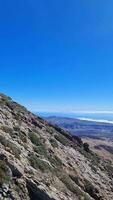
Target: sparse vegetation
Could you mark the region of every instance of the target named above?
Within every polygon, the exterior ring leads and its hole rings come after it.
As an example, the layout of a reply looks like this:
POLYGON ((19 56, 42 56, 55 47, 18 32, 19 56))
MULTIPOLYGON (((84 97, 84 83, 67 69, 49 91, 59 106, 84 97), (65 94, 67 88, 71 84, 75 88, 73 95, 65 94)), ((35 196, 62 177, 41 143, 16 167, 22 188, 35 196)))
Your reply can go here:
POLYGON ((0 135, 0 142, 4 147, 8 147, 10 151, 11 149, 12 152, 16 157, 17 158, 19 159, 20 158, 21 150, 17 147, 16 146, 16 145, 11 142, 4 137, 5 136, 0 135))
POLYGON ((48 159, 53 166, 57 168, 60 167, 62 167, 62 162, 57 156, 53 155, 49 155, 48 158, 48 159))
POLYGON ((42 141, 41 138, 36 134, 38 133, 33 132, 29 132, 29 137, 32 143, 37 146, 41 146, 42 145, 42 141))
POLYGON ((55 131, 52 127, 48 126, 46 127, 46 131, 50 133, 51 135, 55 133, 55 131))
POLYGON ((7 147, 8 142, 4 136, 0 135, 0 142, 3 146, 7 147))
POLYGON ((55 148, 59 147, 58 146, 58 144, 55 139, 51 138, 50 141, 51 145, 55 148))
POLYGON ((36 168, 34 169, 39 169, 43 172, 47 172, 52 171, 52 166, 51 168, 50 164, 43 160, 39 158, 35 155, 31 155, 29 159, 30 162, 32 167, 36 168))
POLYGON ((72 180, 78 185, 79 185, 79 177, 74 175, 69 175, 72 180))
POLYGON ((67 174, 63 174, 63 173, 59 175, 60 180, 62 181, 71 192, 77 195, 80 200, 82 198, 80 197, 84 195, 83 194, 79 187, 74 185, 74 183, 71 179, 67 174))
MULTIPOLYGON (((45 121, 37 117, 33 114, 28 111, 23 107, 12 101, 7 99, 2 101, 0 96, 0 114, 1 118, 0 123, 0 145, 1 149, 0 160, 0 188, 3 189, 2 184, 5 183, 9 183, 8 190, 7 194, 10 195, 10 190, 13 194, 13 192, 22 199, 36 198, 35 194, 36 192, 42 195, 42 188, 40 189, 37 184, 43 184, 43 189, 45 194, 52 194, 50 198, 46 199, 54 198, 59 191, 59 199, 63 198, 70 199, 87 200, 95 199, 96 200, 104 199, 104 193, 106 193, 106 198, 113 197, 113 189, 112 185, 113 171, 112 160, 111 163, 102 159, 90 150, 88 144, 86 143, 83 144, 82 140, 78 136, 73 136, 67 132, 60 128, 50 125, 45 121), (88 169, 88 174, 87 171, 84 175, 84 169, 88 169), (53 185, 54 190, 50 191, 53 185), (95 174, 99 177, 95 179, 95 174), (30 190, 28 190, 28 181, 29 185, 30 190), (32 193, 31 197, 29 192, 32 193), (16 158, 21 160, 14 159, 16 158), (104 182, 105 188, 103 185, 104 182), (9 128, 8 123, 10 126, 9 128)), ((100 146, 112 153, 112 148, 106 147, 100 146)), ((1 197, 1 190, 0 192, 1 197)), ((76 127, 78 129, 80 128, 76 127)))
POLYGON ((90 152, 85 151, 83 148, 79 148, 80 153, 84 155, 90 162, 90 165, 91 167, 94 166, 98 167, 100 163, 100 157, 95 153, 88 151, 90 152))
POLYGON ((57 140, 62 144, 66 146, 67 145, 69 145, 69 140, 63 135, 59 133, 58 134, 54 136, 56 140, 57 140))
POLYGON ((113 178, 113 165, 111 163, 107 163, 104 167, 107 172, 109 176, 113 178))
POLYGON ((76 142, 77 140, 77 142, 81 147, 83 144, 83 142, 81 138, 77 136, 73 135, 72 137, 76 142))
POLYGON ((0 186, 2 186, 4 182, 5 183, 9 183, 11 179, 11 176, 9 168, 6 164, 5 161, 0 160, 0 186))
POLYGON ((61 161, 57 156, 52 153, 49 153, 49 152, 45 147, 44 145, 39 145, 41 146, 34 146, 34 151, 40 155, 45 157, 44 158, 50 162, 52 166, 58 168, 56 167, 61 167, 62 166, 62 162, 61 161))
POLYGON ((88 143, 84 143, 83 146, 85 151, 87 152, 91 151, 89 149, 89 144, 88 143))
POLYGON ((43 157, 47 157, 47 151, 44 145, 39 145, 41 146, 34 146, 34 151, 39 154, 45 156, 43 157))
POLYGON ((7 126, 2 125, 0 128, 2 130, 5 132, 11 134, 9 135, 13 134, 13 129, 7 126))

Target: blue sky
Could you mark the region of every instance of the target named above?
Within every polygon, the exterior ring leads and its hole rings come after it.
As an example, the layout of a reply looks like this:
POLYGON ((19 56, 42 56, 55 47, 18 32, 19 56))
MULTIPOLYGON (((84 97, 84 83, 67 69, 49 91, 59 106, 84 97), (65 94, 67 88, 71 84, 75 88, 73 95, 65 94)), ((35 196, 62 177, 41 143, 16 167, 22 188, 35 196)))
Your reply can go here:
POLYGON ((60 111, 67 112, 83 110, 84 111, 95 111, 101 110, 106 111, 113 110, 113 14, 112 10, 113 6, 113 1, 99 0, 100 1, 90 0, 69 0, 59 0, 55 1, 51 0, 21 0, 17 1, 13 0, 1 0, 0 3, 0 91, 8 95, 31 110, 36 111, 60 111))

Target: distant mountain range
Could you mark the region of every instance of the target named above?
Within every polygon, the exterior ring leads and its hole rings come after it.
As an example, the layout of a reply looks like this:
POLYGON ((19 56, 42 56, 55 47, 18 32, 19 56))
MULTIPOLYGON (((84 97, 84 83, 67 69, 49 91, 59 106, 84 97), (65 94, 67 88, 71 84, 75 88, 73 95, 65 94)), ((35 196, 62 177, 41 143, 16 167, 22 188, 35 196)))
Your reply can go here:
POLYGON ((74 135, 77 135, 81 137, 97 138, 108 138, 113 139, 113 124, 111 123, 100 122, 84 120, 77 119, 65 117, 50 116, 52 117, 47 117, 45 118, 48 122, 52 124, 57 125, 62 128, 68 131, 74 135))

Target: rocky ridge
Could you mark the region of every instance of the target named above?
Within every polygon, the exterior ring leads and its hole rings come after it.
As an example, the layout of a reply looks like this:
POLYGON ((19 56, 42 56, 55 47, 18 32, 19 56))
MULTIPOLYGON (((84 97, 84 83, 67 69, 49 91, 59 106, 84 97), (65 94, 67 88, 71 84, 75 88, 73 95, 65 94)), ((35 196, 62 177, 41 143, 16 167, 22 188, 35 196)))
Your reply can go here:
POLYGON ((31 113, 27 109, 15 102, 10 98, 0 93, 0 199, 3 200, 94 200, 109 200, 113 199, 113 167, 111 161, 106 161, 99 157, 90 150, 87 143, 83 143, 80 138, 73 136, 56 126, 52 126, 47 122, 31 113))

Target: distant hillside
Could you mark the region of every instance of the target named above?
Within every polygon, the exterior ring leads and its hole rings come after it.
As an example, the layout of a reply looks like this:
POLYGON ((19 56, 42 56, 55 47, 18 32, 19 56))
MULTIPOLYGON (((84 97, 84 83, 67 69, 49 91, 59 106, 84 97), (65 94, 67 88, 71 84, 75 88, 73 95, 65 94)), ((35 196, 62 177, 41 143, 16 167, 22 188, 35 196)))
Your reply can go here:
POLYGON ((85 137, 98 138, 102 138, 104 137, 113 139, 113 124, 100 122, 95 122, 83 120, 76 119, 63 117, 58 117, 52 116, 54 117, 47 117, 46 120, 52 124, 57 125, 66 130, 67 131, 71 132, 73 135, 77 135, 81 137, 85 137))

